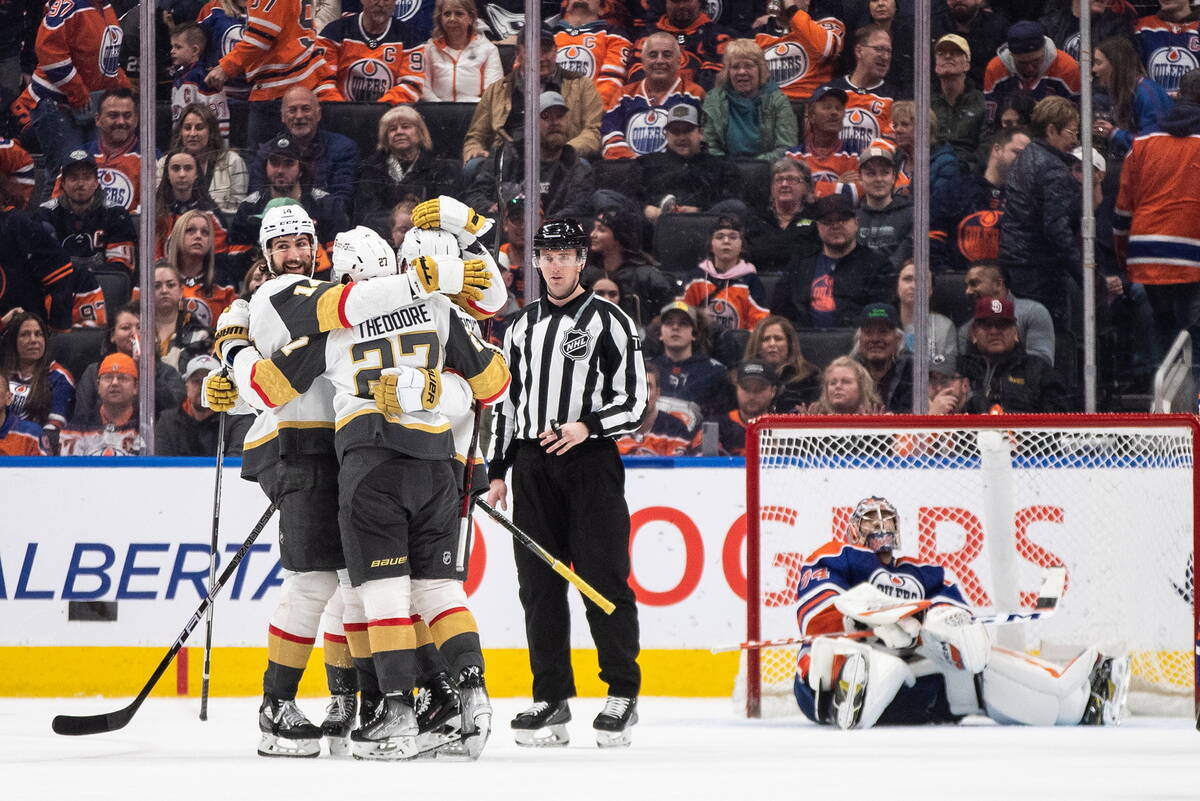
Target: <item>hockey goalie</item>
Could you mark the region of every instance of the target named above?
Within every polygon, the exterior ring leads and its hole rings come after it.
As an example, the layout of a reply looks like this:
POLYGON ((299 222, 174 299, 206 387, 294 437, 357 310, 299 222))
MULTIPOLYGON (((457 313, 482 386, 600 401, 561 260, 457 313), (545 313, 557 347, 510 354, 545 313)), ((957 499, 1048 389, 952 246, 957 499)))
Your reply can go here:
POLYGON ((804 715, 815 722, 847 729, 893 724, 957 723, 966 715, 983 714, 1002 724, 1049 725, 1117 725, 1130 681, 1128 658, 1103 655, 1090 647, 1065 667, 992 645, 989 627, 976 620, 961 591, 940 566, 897 555, 900 546, 899 517, 895 507, 884 498, 870 497, 859 502, 851 517, 845 542, 834 541, 817 550, 803 564, 798 590, 798 619, 803 635, 815 638, 801 649, 793 692, 804 715))

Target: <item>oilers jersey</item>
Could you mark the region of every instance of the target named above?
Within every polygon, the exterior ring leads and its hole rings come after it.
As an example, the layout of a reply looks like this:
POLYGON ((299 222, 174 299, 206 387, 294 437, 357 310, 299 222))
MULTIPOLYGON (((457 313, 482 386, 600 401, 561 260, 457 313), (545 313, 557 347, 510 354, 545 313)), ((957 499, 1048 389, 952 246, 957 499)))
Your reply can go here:
POLYGON ((18 208, 25 208, 29 203, 35 184, 34 166, 31 156, 17 141, 0 136, 0 174, 7 176, 9 193, 17 195, 14 199, 18 208))
POLYGON ((323 100, 340 100, 333 82, 334 73, 317 52, 313 27, 313 0, 251 0, 247 7, 247 19, 242 37, 218 63, 228 76, 244 75, 251 87, 250 101, 267 100, 282 97, 292 86, 302 86, 312 89, 323 100))
POLYGON ((107 323, 107 314, 102 293, 95 277, 89 269, 75 267, 59 245, 51 229, 26 212, 10 209, 0 209, 0 316, 15 306, 36 312, 46 318, 52 330, 63 331, 76 327, 104 327, 107 323))
POLYGON ((104 0, 49 0, 37 34, 35 49, 38 63, 30 87, 33 98, 82 107, 88 102, 90 92, 129 87, 130 83, 120 64, 120 53, 123 33, 113 8, 104 0))
MULTIPOLYGON (((96 160, 99 185, 104 194, 106 205, 122 207, 132 215, 140 212, 140 173, 141 161, 140 142, 135 138, 130 145, 118 152, 105 153, 102 149, 98 139, 86 144, 83 148, 96 160)), ((61 177, 56 180, 51 197, 61 196, 61 177)))
MULTIPOLYGON (((205 30, 209 44, 201 58, 206 72, 216 67, 221 59, 230 53, 236 44, 241 40, 245 27, 247 16, 243 13, 229 13, 220 0, 211 0, 201 9, 196 20, 205 30)), ((237 76, 225 82, 224 91, 228 99, 247 100, 250 88, 243 76, 237 76)))
POLYGON ((882 137, 894 139, 894 130, 891 117, 892 104, 898 96, 896 88, 885 81, 881 81, 870 87, 857 87, 851 83, 848 75, 832 80, 831 85, 846 91, 848 99, 844 112, 841 139, 859 151, 866 148, 874 140, 882 137))
MULTIPOLYGON (((727 29, 717 24, 705 13, 701 12, 687 28, 679 28, 671 24, 665 15, 655 23, 646 26, 645 32, 647 36, 656 32, 666 32, 675 38, 679 45, 683 62, 680 74, 684 80, 694 82, 706 88, 711 88, 722 67, 724 51, 732 37, 727 29)), ((640 81, 644 76, 642 61, 642 49, 646 35, 637 40, 628 75, 629 81, 640 81)))
POLYGON ((755 41, 764 52, 772 79, 789 99, 808 100, 815 89, 833 79, 838 59, 843 49, 845 36, 845 24, 833 17, 815 20, 804 10, 796 9, 789 22, 789 30, 781 36, 764 33, 756 34, 755 41))
POLYGON ((630 40, 625 36, 615 32, 602 20, 588 23, 578 28, 571 27, 565 20, 560 20, 555 29, 556 62, 564 69, 580 73, 594 82, 606 108, 618 102, 623 90, 632 48, 630 40))
POLYGON ((785 153, 786 157, 802 161, 809 167, 812 175, 814 195, 819 198, 834 194, 843 186, 840 176, 848 172, 857 171, 859 148, 854 142, 839 140, 838 144, 832 151, 819 153, 813 150, 807 138, 800 140, 799 144, 785 153))
MULTIPOLYGON (((797 619, 801 633, 806 636, 842 632, 844 628, 843 616, 833 604, 838 596, 856 586, 867 583, 899 602, 927 599, 935 604, 948 604, 972 611, 957 585, 948 576, 943 567, 908 557, 897 557, 888 565, 883 564, 877 554, 865 548, 834 540, 821 547, 807 558, 801 566, 797 592, 797 619)), ((799 665, 802 676, 807 674, 808 650, 806 645, 801 651, 799 665)))
POLYGON ((644 81, 628 85, 617 102, 606 111, 601 122, 601 143, 603 159, 623 159, 663 151, 666 145, 665 130, 668 109, 678 104, 688 102, 701 112, 705 91, 695 84, 680 78, 659 104, 646 93, 644 81))
POLYGON ((686 281, 683 299, 695 309, 706 309, 710 328, 719 331, 742 329, 753 330, 761 320, 766 318, 770 313, 766 306, 765 290, 757 274, 752 273, 739 275, 735 278, 716 279, 711 273, 697 269, 686 281))
POLYGON ((209 106, 218 122, 221 135, 228 140, 230 115, 227 96, 224 89, 215 90, 205 83, 206 69, 203 62, 199 61, 190 67, 179 72, 174 78, 171 93, 171 120, 177 124, 185 106, 194 103, 199 103, 209 106))
POLYGON ((320 33, 317 43, 330 67, 336 74, 336 84, 345 101, 374 102, 390 92, 389 103, 416 102, 420 97, 424 83, 424 49, 420 46, 405 48, 402 25, 393 19, 388 28, 379 38, 368 35, 362 28, 360 14, 340 18, 326 26, 320 33))
POLYGON ((1191 70, 1200 68, 1200 21, 1194 20, 1179 23, 1166 21, 1155 15, 1139 18, 1134 31, 1134 42, 1149 78, 1157 83, 1173 96, 1177 94, 1181 77, 1191 70))

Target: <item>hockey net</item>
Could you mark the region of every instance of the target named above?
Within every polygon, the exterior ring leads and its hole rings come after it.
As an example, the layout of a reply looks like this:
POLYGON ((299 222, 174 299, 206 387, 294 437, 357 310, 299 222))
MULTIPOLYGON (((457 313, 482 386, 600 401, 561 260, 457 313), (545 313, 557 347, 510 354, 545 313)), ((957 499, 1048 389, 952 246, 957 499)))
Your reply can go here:
MULTIPOLYGON (((880 494, 892 502, 900 513, 901 553, 946 566, 980 614, 1031 610, 1044 566, 1066 566, 1067 586, 1057 611, 1048 619, 994 628, 1000 644, 1066 661, 1090 645, 1131 655, 1133 669, 1130 709, 1141 714, 1191 714, 1198 686, 1194 654, 1200 643, 1194 598, 1193 557, 1197 526, 1196 419, 1188 415, 1087 416, 1007 416, 1001 417, 846 417, 775 416, 759 419, 747 436, 747 641, 797 636, 796 599, 805 557, 832 539, 843 540, 852 508, 864 497, 880 494)), ((749 716, 799 713, 792 692, 798 648, 779 647, 745 651, 735 693, 749 716)))

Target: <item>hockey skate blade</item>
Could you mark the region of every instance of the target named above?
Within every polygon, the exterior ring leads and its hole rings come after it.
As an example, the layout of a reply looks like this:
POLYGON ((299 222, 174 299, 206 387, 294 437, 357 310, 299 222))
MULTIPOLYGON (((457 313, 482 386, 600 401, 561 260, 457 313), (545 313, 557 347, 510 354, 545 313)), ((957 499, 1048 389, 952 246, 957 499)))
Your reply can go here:
POLYGON ((556 724, 533 730, 523 729, 513 729, 516 744, 522 747, 539 748, 566 747, 569 743, 569 735, 565 724, 556 724))
POLYGON ((481 755, 490 735, 491 723, 491 712, 490 707, 486 710, 477 710, 470 731, 463 730, 461 740, 463 751, 469 760, 477 760, 481 755))
POLYGON ((839 674, 834 693, 835 723, 842 730, 857 728, 861 718, 866 689, 867 673, 867 666, 865 658, 859 654, 848 656, 839 674))
POLYGON ((343 758, 350 756, 350 740, 348 735, 344 737, 325 737, 325 739, 330 757, 343 758))
POLYGON ((393 737, 376 741, 351 741, 350 750, 354 759, 373 761, 400 761, 413 759, 420 755, 417 735, 406 735, 393 737))
POLYGON ((632 739, 632 722, 631 725, 620 731, 608 731, 597 729, 595 730, 596 738, 596 745, 601 749, 612 748, 627 747, 631 745, 632 739))
POLYGON ((317 758, 321 752, 320 739, 287 739, 263 732, 260 736, 260 740, 257 752, 260 756, 269 757, 302 758, 317 758))

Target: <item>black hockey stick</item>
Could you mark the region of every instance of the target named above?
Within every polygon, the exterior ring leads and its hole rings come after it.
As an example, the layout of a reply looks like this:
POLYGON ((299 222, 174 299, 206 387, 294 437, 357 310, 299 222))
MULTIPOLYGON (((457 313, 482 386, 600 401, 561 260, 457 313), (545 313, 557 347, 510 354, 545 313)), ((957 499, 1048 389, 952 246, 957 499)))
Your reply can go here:
POLYGON ((98 715, 81 716, 59 715, 52 720, 52 730, 61 735, 86 735, 116 731, 127 725, 185 643, 213 600, 232 575, 276 510, 273 503, 264 513, 248 537, 217 580, 135 699, 127 706, 117 711, 98 715))
MULTIPOLYGON (((214 482, 213 516, 211 530, 209 577, 209 591, 211 591, 216 579, 217 554, 219 542, 219 529, 226 418, 226 413, 217 412, 218 418, 216 465, 216 474, 214 482)), ((199 718, 202 722, 207 720, 213 625, 213 619, 215 604, 209 604, 206 616, 206 629, 199 718)))

